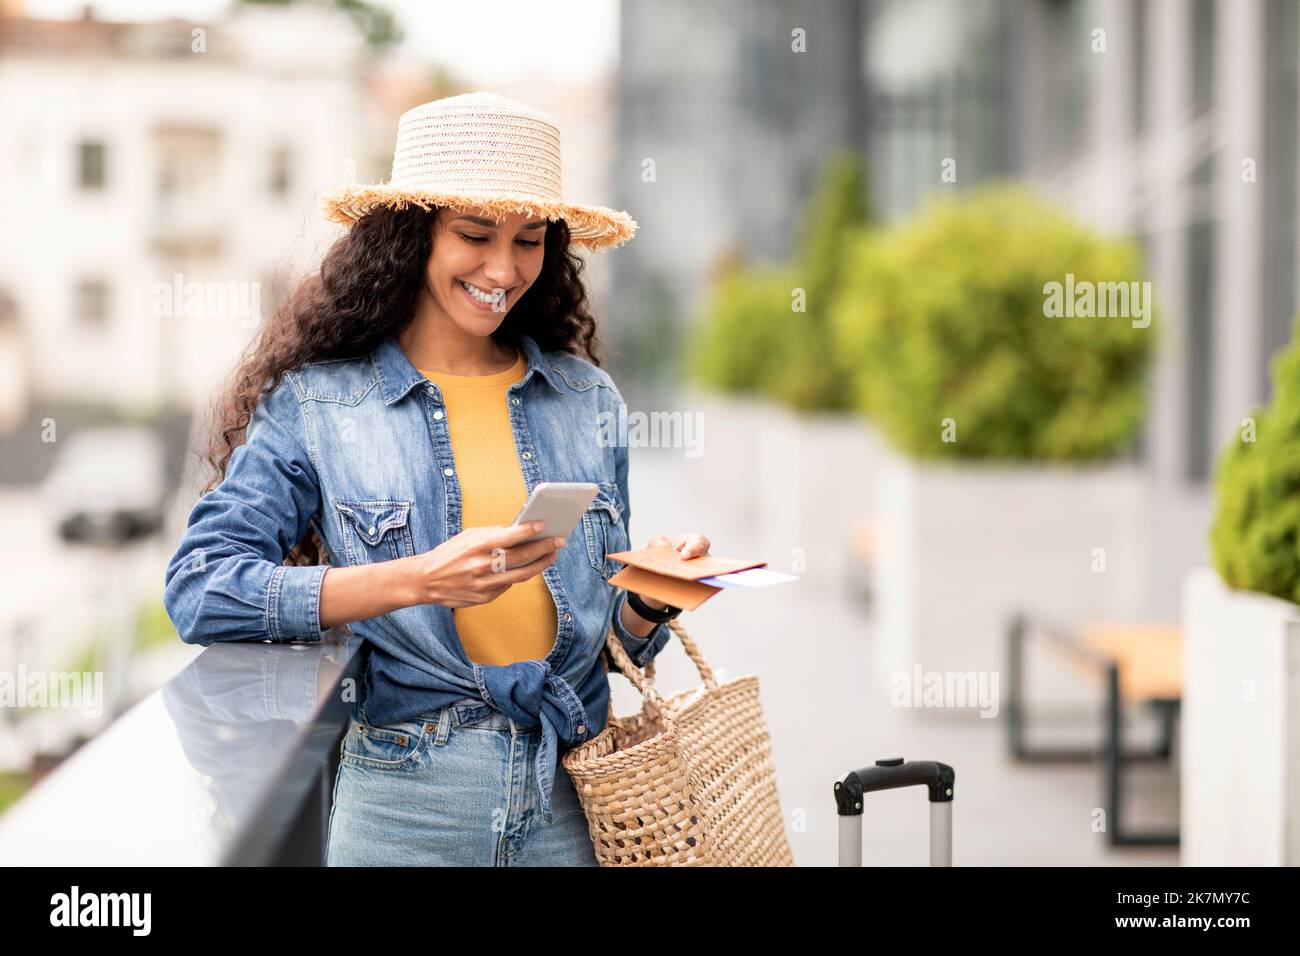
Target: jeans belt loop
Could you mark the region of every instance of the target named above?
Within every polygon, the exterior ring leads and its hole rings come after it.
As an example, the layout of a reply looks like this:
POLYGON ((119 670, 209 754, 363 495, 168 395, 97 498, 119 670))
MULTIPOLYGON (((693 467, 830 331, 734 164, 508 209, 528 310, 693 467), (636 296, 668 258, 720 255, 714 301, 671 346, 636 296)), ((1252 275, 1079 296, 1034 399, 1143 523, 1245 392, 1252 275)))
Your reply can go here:
POLYGON ((452 705, 446 705, 440 711, 434 743, 434 745, 440 747, 445 745, 449 735, 452 711, 452 705))

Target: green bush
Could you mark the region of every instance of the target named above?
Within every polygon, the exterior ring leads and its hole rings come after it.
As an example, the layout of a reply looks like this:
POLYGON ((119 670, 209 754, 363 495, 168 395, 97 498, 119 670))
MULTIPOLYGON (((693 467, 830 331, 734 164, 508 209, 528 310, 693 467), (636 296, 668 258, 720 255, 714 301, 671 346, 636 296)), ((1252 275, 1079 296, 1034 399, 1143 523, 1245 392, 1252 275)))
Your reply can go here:
POLYGON ((1135 328, 1152 317, 1149 295, 1145 320, 1122 317, 1046 316, 1047 283, 1116 282, 1141 281, 1140 255, 1133 242, 1101 238, 1021 188, 999 184, 928 206, 917 218, 895 230, 866 234, 854 241, 831 317, 836 349, 853 368, 855 401, 897 447, 915 456, 1058 461, 1101 459, 1121 453, 1139 425, 1144 409, 1146 371, 1153 351, 1154 323, 1135 328))
POLYGON ((19 800, 33 786, 33 780, 30 774, 13 771, 0 771, 0 813, 2 813, 19 800))
POLYGON ((822 320, 822 328, 826 328, 827 305, 834 295, 842 274, 847 243, 870 224, 871 216, 866 197, 868 188, 864 163, 856 154, 846 151, 831 153, 823 166, 818 186, 807 206, 801 227, 795 266, 800 286, 806 289, 811 316, 822 320))
POLYGON ((759 394, 799 409, 844 408, 851 406, 848 369, 837 360, 829 329, 829 308, 841 277, 845 251, 854 235, 868 223, 866 175, 861 159, 850 151, 831 153, 820 171, 817 188, 809 202, 800 228, 795 259, 786 266, 760 269, 735 269, 723 275, 711 290, 692 348, 692 377, 720 391, 759 394))
POLYGON ((1216 477, 1216 513, 1210 536, 1212 555, 1219 574, 1229 586, 1273 595, 1300 603, 1300 319, 1294 326, 1292 343, 1277 355, 1273 364, 1274 398, 1268 407, 1254 410, 1252 420, 1247 420, 1221 456, 1216 477))
POLYGON ((697 380, 722 392, 763 393, 784 360, 782 346, 797 315, 791 311, 792 293, 795 283, 793 275, 785 269, 735 271, 721 277, 710 293, 705 309, 706 319, 701 323, 691 350, 692 373, 697 380))

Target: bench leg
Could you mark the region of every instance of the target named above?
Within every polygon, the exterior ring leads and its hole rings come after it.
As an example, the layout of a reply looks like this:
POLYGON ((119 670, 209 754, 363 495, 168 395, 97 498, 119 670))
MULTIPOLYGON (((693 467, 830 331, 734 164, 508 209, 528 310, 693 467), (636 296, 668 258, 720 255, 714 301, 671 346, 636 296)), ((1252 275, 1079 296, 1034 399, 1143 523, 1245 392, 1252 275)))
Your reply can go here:
MULTIPOLYGON (((1008 677, 1007 720, 1009 751, 1014 758, 1027 763, 1070 763, 1091 762, 1110 753, 1109 739, 1094 747, 1031 747, 1026 740, 1027 710, 1025 703, 1024 657, 1028 633, 1027 623, 1023 617, 1015 617, 1008 632, 1008 677)), ((1159 743, 1152 750, 1133 750, 1123 755, 1126 761, 1133 762, 1168 759, 1171 753, 1174 727, 1179 701, 1162 701, 1152 702, 1161 708, 1161 735, 1159 743)), ((1108 733, 1112 722, 1108 705, 1104 723, 1108 733)))
MULTIPOLYGON (((1179 845, 1179 830, 1162 831, 1156 830, 1143 833, 1130 833, 1123 828, 1122 801, 1125 764, 1134 760, 1133 755, 1124 754, 1122 740, 1122 711, 1118 667, 1112 664, 1107 675, 1107 743, 1106 752, 1107 830, 1110 846, 1125 846, 1179 845)), ((1143 756, 1149 757, 1158 755, 1162 752, 1168 757, 1172 744, 1172 707, 1166 707, 1163 714, 1163 734, 1160 748, 1143 756)))
POLYGON ((1026 739, 1026 720, 1024 674, 1024 657, 1028 631, 1027 623, 1024 617, 1018 616, 1012 620, 1008 633, 1008 718, 1007 722, 1010 754, 1018 760, 1037 763, 1087 762, 1096 759, 1098 752, 1096 748, 1031 748, 1026 739))
POLYGON ((1160 711, 1161 733, 1160 742, 1152 755, 1158 759, 1167 760, 1172 756, 1175 728, 1181 705, 1181 699, 1163 699, 1150 702, 1160 711))

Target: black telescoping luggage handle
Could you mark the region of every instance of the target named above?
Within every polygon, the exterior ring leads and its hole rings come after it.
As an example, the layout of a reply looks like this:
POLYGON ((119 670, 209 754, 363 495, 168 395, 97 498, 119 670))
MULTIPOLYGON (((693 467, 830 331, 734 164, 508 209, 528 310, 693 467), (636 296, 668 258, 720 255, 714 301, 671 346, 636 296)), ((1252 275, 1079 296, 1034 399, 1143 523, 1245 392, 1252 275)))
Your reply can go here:
POLYGON ((841 781, 837 781, 834 787, 839 816, 860 815, 863 811, 863 797, 865 793, 918 785, 927 786, 930 803, 952 802, 955 783, 955 772, 951 766, 935 761, 918 761, 906 762, 902 757, 877 761, 875 765, 852 771, 841 781))
POLYGON ((936 761, 905 761, 902 757, 876 761, 875 765, 852 771, 834 785, 839 824, 838 860, 840 866, 858 867, 862 866, 862 834, 864 794, 871 792, 919 785, 927 787, 930 803, 930 865, 947 867, 952 865, 952 814, 955 774, 952 767, 936 761))

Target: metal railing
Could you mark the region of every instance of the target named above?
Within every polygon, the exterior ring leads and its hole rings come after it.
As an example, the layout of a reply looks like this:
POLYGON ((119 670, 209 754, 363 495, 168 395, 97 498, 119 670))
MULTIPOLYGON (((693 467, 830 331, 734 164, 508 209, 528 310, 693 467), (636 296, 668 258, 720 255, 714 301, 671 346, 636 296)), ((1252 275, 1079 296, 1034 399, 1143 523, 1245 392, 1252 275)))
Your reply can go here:
POLYGON ((360 671, 359 641, 337 628, 318 644, 213 643, 167 684, 141 701, 42 779, 0 818, 0 860, 11 865, 323 865, 332 782, 360 671))

